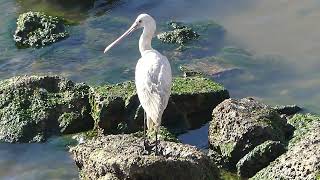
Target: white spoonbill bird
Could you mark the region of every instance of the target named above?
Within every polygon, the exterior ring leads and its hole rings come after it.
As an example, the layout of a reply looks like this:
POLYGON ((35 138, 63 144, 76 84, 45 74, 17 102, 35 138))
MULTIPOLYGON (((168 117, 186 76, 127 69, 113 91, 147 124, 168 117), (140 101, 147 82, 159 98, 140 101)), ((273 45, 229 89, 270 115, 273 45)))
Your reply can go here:
POLYGON ((111 48, 125 37, 134 31, 140 28, 143 28, 143 32, 139 40, 139 50, 141 54, 141 58, 138 60, 135 71, 135 81, 138 97, 143 108, 145 112, 144 123, 144 146, 146 146, 146 139, 145 125, 147 122, 147 128, 155 131, 156 138, 155 145, 156 149, 155 153, 158 154, 158 140, 157 136, 161 123, 162 115, 164 111, 167 106, 169 98, 171 92, 172 80, 172 74, 170 64, 167 58, 160 53, 156 50, 152 48, 151 43, 153 37, 156 29, 156 22, 150 15, 146 14, 140 14, 136 19, 130 28, 122 35, 107 47, 104 51, 105 53, 111 48))

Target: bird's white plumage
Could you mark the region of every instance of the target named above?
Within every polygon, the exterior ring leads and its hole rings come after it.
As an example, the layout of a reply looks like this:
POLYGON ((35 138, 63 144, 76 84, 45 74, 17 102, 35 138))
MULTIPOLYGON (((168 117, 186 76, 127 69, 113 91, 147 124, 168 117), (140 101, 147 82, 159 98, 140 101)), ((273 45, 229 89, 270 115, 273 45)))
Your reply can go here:
POLYGON ((156 50, 147 50, 139 60, 136 66, 135 75, 135 80, 137 91, 138 96, 141 104, 147 115, 147 121, 148 129, 155 128, 159 128, 161 121, 162 115, 168 103, 169 98, 171 91, 172 77, 170 64, 166 57, 162 55, 156 50))

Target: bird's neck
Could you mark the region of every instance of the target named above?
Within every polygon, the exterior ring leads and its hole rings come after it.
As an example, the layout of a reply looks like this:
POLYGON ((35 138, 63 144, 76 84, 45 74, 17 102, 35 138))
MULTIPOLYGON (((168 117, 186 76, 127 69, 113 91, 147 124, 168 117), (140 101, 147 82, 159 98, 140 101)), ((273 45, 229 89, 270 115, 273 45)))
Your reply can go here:
POLYGON ((154 34, 155 32, 155 28, 144 28, 143 31, 142 35, 140 36, 139 43, 139 50, 141 54, 142 57, 144 53, 144 52, 148 50, 153 50, 152 45, 151 47, 151 42, 154 34))

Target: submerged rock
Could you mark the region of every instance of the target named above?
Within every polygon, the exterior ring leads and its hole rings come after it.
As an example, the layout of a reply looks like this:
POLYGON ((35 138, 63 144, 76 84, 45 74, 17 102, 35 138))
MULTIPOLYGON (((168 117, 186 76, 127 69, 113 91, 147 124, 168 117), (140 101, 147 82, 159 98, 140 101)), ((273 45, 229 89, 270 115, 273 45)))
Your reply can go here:
POLYGON ((160 156, 155 156, 154 154, 146 155, 143 154, 143 139, 136 137, 132 135, 118 135, 100 136, 70 149, 74 159, 81 172, 80 173, 81 179, 124 179, 141 180, 145 179, 152 180, 164 179, 169 180, 185 180, 183 179, 197 180, 218 179, 219 173, 217 168, 209 159, 206 155, 199 151, 194 147, 187 145, 172 142, 160 141, 160 156))
POLYGON ((187 64, 180 66, 180 70, 184 73, 184 76, 197 75, 202 74, 206 76, 215 77, 213 78, 218 78, 221 76, 225 76, 229 74, 235 76, 239 74, 243 73, 244 70, 236 67, 230 64, 224 63, 222 59, 218 57, 212 56, 208 57, 199 59, 193 59, 187 64))
POLYGON ((29 11, 31 12, 24 13, 19 16, 17 20, 17 28, 13 37, 18 46, 23 47, 35 47, 39 48, 53 43, 59 41, 68 37, 68 33, 65 29, 62 19, 61 21, 59 18, 46 15, 40 12, 33 12, 29 11))
MULTIPOLYGON (((203 77, 197 77, 183 78, 178 77, 173 80, 172 93, 167 108, 163 114, 162 125, 166 126, 170 131, 181 132, 191 129, 199 128, 202 125, 210 120, 212 110, 214 107, 225 99, 229 97, 228 91, 223 86, 203 77)), ((93 108, 92 114, 97 127, 104 129, 105 133, 120 133, 117 128, 120 123, 126 124, 128 128, 123 132, 130 132, 142 129, 143 121, 143 110, 140 105, 136 92, 134 82, 131 81, 114 85, 106 85, 93 88, 90 98, 90 101, 93 108)))
POLYGON ((221 103, 213 110, 212 117, 209 128, 209 139, 210 147, 220 155, 228 168, 234 169, 238 161, 257 146, 269 140, 284 142, 287 138, 285 133, 286 127, 286 121, 280 117, 276 110, 251 98, 245 98, 241 99, 228 99, 221 103))
POLYGON ((251 151, 247 154, 241 159, 239 161, 236 165, 238 174, 242 177, 246 177, 246 178, 254 176, 257 172, 267 166, 267 165, 278 157, 285 152, 285 148, 283 144, 281 142, 277 141, 267 141, 257 146, 251 151))
POLYGON ((320 121, 311 124, 308 130, 300 139, 290 146, 287 152, 279 157, 268 166, 260 171, 251 179, 255 180, 291 179, 315 180, 320 178, 320 130, 320 121))
POLYGON ((57 76, 20 76, 1 81, 0 82, 0 141, 13 143, 14 142, 38 142, 43 141, 52 135, 56 135, 74 133, 90 129, 93 127, 93 121, 90 115, 90 106, 88 102, 88 95, 89 87, 84 84, 78 84, 57 76))

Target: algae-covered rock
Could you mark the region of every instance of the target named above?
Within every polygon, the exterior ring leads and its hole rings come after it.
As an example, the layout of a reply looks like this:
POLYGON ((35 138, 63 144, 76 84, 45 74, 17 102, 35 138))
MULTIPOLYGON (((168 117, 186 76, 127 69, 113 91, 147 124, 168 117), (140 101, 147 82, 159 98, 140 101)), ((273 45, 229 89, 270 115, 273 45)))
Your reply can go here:
POLYGON ((279 141, 284 142, 286 139, 286 135, 285 130, 287 125, 285 120, 280 117, 276 110, 251 98, 245 98, 241 99, 227 99, 220 104, 213 110, 212 117, 209 128, 209 139, 210 147, 222 156, 222 157, 227 164, 226 166, 233 169, 238 161, 257 146, 268 140, 279 141))
POLYGON ((311 129, 315 126, 320 124, 320 116, 316 115, 308 114, 297 114, 288 120, 288 123, 292 125, 295 129, 291 139, 290 140, 288 144, 288 146, 289 148, 298 142, 306 135, 307 135, 310 130, 311 129))
MULTIPOLYGON (((223 86, 203 77, 194 77, 186 78, 177 77, 173 81, 172 93, 166 110, 163 115, 162 124, 172 130, 179 131, 180 132, 199 127, 210 120, 212 110, 214 107, 225 99, 229 97, 228 91, 223 86)), ((134 82, 133 81, 112 85, 106 85, 93 88, 91 93, 90 100, 93 109, 92 114, 97 126, 105 130, 106 133, 120 133, 117 129, 119 123, 123 123, 127 125, 127 129, 125 132, 141 130, 143 126, 143 111, 136 93, 134 82)))
POLYGON ((89 87, 84 84, 78 84, 57 76, 18 76, 6 80, 0 81, 0 141, 9 142, 38 142, 46 140, 50 135, 56 135, 74 133, 87 130, 93 127, 93 121, 90 115, 90 106, 88 102, 88 93, 89 87))
POLYGON ((320 122, 318 121, 313 123, 312 123, 305 134, 295 143, 290 146, 287 152, 279 157, 268 166, 260 171, 251 179, 256 180, 263 180, 284 179, 315 180, 319 178, 320 166, 320 122))
POLYGON ((144 154, 143 142, 142 138, 135 137, 134 135, 111 135, 107 136, 100 136, 85 143, 72 148, 70 150, 76 163, 80 170, 81 179, 106 179, 105 175, 114 179, 129 179, 136 180, 141 179, 156 180, 160 179, 173 180, 183 180, 187 179, 192 180, 199 180, 218 179, 219 175, 217 167, 211 162, 207 156, 192 146, 179 143, 160 141, 159 147, 160 151, 160 155, 156 156, 153 153, 148 155, 144 154))
POLYGON ((17 28, 13 37, 18 46, 23 47, 35 47, 39 48, 53 43, 59 41, 68 37, 68 33, 65 29, 62 19, 61 21, 59 18, 46 15, 40 12, 33 12, 29 11, 31 12, 24 13, 19 16, 17 20, 17 28))
POLYGON ((238 174, 242 177, 246 177, 246 178, 254 176, 257 172, 265 167, 279 156, 285 152, 285 148, 283 144, 281 142, 277 141, 265 141, 265 142, 257 146, 251 151, 247 154, 241 159, 239 161, 236 165, 238 174))
POLYGON ((177 44, 181 46, 185 45, 188 41, 194 40, 199 38, 199 34, 197 32, 193 31, 193 29, 184 25, 181 24, 183 23, 175 22, 169 22, 168 24, 172 29, 172 31, 164 32, 157 35, 157 38, 161 41, 165 43, 173 43, 177 44))
POLYGON ((95 121, 96 128, 101 128, 107 133, 127 132, 133 129, 137 129, 137 122, 133 121, 135 116, 138 112, 140 103, 137 96, 134 81, 129 81, 123 83, 106 85, 93 87, 90 94, 90 101, 92 108, 92 115, 95 121), (123 126, 127 126, 127 128, 118 129, 122 123, 123 126))

